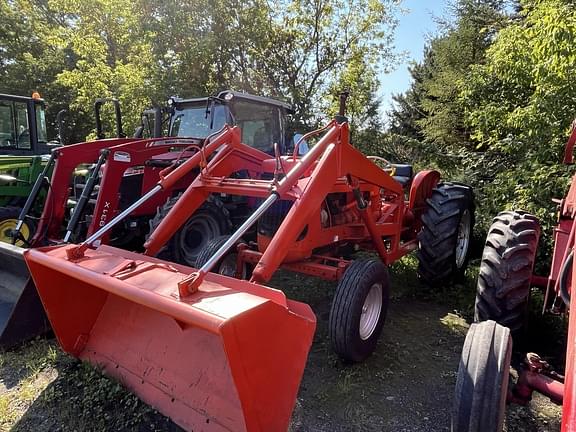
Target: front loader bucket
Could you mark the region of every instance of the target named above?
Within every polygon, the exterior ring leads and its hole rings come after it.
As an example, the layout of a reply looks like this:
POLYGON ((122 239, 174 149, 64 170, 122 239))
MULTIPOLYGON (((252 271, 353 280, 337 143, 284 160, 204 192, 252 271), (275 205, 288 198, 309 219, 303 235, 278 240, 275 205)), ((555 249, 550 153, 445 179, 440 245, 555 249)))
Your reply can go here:
POLYGON ((208 274, 197 292, 184 298, 178 296, 177 283, 194 271, 190 268, 106 246, 87 251, 84 257, 76 261, 68 261, 66 253, 74 244, 26 251, 25 257, 58 341, 65 351, 99 366, 108 374, 119 380, 141 398, 188 431, 283 431, 287 430, 315 328, 315 317, 308 305, 287 300, 282 292, 259 285, 215 274, 208 274))
POLYGON ((0 349, 8 349, 22 342, 47 332, 50 328, 47 318, 22 254, 25 249, 5 243, 0 242, 0 349))

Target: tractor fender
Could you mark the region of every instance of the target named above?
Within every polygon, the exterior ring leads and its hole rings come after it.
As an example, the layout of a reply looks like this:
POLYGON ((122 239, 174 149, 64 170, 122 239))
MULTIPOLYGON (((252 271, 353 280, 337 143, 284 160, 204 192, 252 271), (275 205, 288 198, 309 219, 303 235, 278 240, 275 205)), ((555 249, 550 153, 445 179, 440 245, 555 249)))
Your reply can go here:
POLYGON ((422 170, 415 176, 410 189, 408 208, 418 217, 427 207, 426 200, 431 197, 433 189, 438 185, 440 178, 440 172, 433 170, 422 170))

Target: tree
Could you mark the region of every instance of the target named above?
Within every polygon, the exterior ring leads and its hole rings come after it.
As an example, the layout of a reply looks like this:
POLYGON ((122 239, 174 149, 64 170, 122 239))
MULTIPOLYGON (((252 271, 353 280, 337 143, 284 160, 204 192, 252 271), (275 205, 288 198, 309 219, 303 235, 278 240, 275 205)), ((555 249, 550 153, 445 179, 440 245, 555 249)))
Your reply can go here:
POLYGON ((465 118, 479 149, 488 157, 504 159, 507 164, 493 171, 492 178, 485 184, 486 203, 491 213, 504 208, 522 208, 539 216, 546 228, 554 225, 555 209, 550 206, 551 196, 563 196, 569 179, 566 169, 559 164, 568 128, 573 118, 576 99, 576 86, 571 77, 576 64, 576 14, 570 2, 559 0, 522 0, 520 4, 521 15, 510 25, 499 32, 494 43, 488 50, 486 63, 474 67, 462 93, 465 118))
POLYGON ((389 120, 389 132, 398 135, 421 141, 425 139, 419 121, 426 117, 426 113, 422 104, 426 97, 426 90, 424 86, 426 82, 432 79, 433 62, 432 49, 427 45, 424 50, 424 59, 420 62, 415 62, 409 67, 409 71, 412 81, 410 87, 405 93, 393 95, 393 100, 395 105, 388 114, 389 120))
POLYGON ((285 0, 273 5, 265 0, 195 0, 191 2, 140 0, 133 2, 126 0, 15 0, 0 3, 0 16, 7 25, 0 32, 0 74, 6 87, 17 93, 43 87, 50 106, 70 108, 69 123, 75 123, 73 140, 81 140, 93 130, 92 103, 96 97, 118 97, 121 102, 128 133, 138 124, 141 110, 152 104, 161 104, 171 95, 189 97, 213 94, 222 89, 229 88, 285 99, 295 105, 297 128, 302 131, 309 129, 325 119, 325 112, 339 83, 350 82, 351 71, 362 64, 369 72, 370 80, 356 86, 355 97, 364 100, 362 106, 375 118, 375 101, 367 103, 376 85, 373 73, 388 66, 392 59, 392 35, 397 0, 285 0))
MULTIPOLYGON (((66 90, 55 83, 55 77, 66 66, 69 52, 57 49, 49 43, 54 29, 66 22, 66 14, 56 10, 49 1, 15 0, 0 2, 0 63, 0 79, 2 92, 19 95, 30 96, 33 91, 38 91, 48 102, 48 118, 54 118, 58 111, 67 106, 66 102, 69 97, 66 90)), ((53 125, 49 125, 49 138, 55 137, 56 133, 53 125)))
POLYGON ((257 62, 262 71, 263 78, 270 89, 274 89, 274 94, 288 95, 296 109, 296 121, 304 128, 308 128, 324 116, 322 110, 333 96, 335 83, 339 81, 341 76, 347 74, 354 63, 365 62, 375 71, 388 67, 393 58, 392 43, 393 30, 396 23, 393 13, 397 2, 390 0, 371 1, 351 0, 294 0, 280 2, 276 12, 271 17, 270 23, 275 26, 271 41, 265 50, 260 53, 257 62))

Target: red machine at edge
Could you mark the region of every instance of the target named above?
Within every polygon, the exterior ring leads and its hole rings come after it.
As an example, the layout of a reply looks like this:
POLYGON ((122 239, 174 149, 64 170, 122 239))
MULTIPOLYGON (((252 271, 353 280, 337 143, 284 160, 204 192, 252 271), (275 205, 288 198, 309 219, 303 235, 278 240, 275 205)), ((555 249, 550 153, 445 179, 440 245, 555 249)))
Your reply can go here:
MULTIPOLYGON (((510 211, 501 213, 496 217, 488 235, 481 265, 476 304, 476 323, 471 326, 464 345, 457 380, 453 413, 452 428, 453 432, 499 432, 503 430, 506 407, 507 403, 527 404, 531 401, 533 392, 537 391, 563 407, 562 432, 576 431, 576 315, 570 312, 571 290, 576 284, 576 273, 573 259, 576 236, 576 174, 572 180, 568 193, 562 200, 555 200, 559 205, 559 219, 554 231, 554 249, 551 270, 548 278, 532 274, 540 232, 540 227, 537 218, 524 212, 510 211), (519 336, 526 318, 530 290, 532 286, 546 289, 544 309, 556 314, 570 313, 569 320, 565 375, 561 375, 553 370, 549 364, 534 353, 528 353, 519 368, 517 381, 509 387, 509 373, 512 355, 512 336, 519 336), (501 256, 494 262, 495 252, 501 256), (496 272, 505 276, 494 277, 496 272), (486 260, 492 263, 483 267, 486 260)), ((576 120, 565 148, 564 164, 573 164, 573 150, 576 143, 576 120)))

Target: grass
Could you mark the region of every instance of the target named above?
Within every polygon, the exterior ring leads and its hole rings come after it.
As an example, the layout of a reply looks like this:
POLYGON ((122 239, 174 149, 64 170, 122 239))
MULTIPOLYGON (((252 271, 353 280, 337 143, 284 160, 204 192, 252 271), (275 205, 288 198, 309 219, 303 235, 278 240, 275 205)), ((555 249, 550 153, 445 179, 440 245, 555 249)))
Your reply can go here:
POLYGON ((39 338, 20 350, 0 354, 0 431, 9 430, 14 423, 19 419, 44 389, 47 384, 47 380, 43 374, 45 370, 51 369, 54 365, 58 356, 58 349, 54 344, 39 338))
POLYGON ((103 374, 91 365, 75 360, 60 351, 55 341, 37 339, 13 351, 0 353, 0 431, 25 431, 37 429, 55 431, 103 431, 107 430, 128 431, 136 430, 149 431, 167 431, 167 425, 171 426, 169 421, 128 391, 119 383, 103 374))

